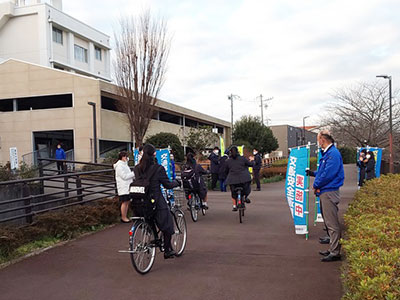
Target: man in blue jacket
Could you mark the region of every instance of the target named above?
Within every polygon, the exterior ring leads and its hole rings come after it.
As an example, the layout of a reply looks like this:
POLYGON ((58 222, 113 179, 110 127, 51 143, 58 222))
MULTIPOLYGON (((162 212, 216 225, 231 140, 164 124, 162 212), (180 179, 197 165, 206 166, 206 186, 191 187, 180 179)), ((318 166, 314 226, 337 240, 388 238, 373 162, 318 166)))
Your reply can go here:
POLYGON ((55 154, 55 158, 58 160, 57 163, 58 174, 60 174, 64 172, 64 161, 66 158, 66 154, 64 150, 61 145, 62 144, 58 144, 57 147, 55 154))
POLYGON ((325 130, 319 133, 317 138, 319 144, 322 149, 322 156, 319 162, 319 169, 317 172, 307 171, 310 176, 315 176, 313 187, 315 194, 320 197, 322 213, 330 238, 329 250, 319 252, 323 257, 320 261, 327 262, 336 261, 341 259, 340 252, 340 244, 341 232, 338 214, 338 205, 340 201, 340 197, 339 188, 343 185, 344 179, 343 161, 340 153, 334 145, 334 140, 329 132, 325 130))

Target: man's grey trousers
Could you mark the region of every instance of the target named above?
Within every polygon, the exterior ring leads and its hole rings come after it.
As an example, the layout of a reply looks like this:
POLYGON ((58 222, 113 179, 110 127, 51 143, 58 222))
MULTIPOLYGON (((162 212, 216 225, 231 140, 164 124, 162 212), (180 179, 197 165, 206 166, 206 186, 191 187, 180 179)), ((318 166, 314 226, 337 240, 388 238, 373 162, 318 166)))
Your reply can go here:
POLYGON ((333 255, 340 255, 340 243, 339 243, 341 236, 341 232, 338 213, 338 205, 340 201, 340 195, 339 191, 328 191, 330 192, 325 192, 320 195, 321 205, 323 218, 325 223, 327 227, 330 238, 329 252, 333 255))

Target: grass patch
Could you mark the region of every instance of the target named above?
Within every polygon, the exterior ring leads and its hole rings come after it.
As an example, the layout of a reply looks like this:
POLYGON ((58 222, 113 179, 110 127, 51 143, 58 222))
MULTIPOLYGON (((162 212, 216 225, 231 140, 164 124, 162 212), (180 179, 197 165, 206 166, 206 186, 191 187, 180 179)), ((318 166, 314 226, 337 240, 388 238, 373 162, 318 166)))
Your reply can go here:
POLYGON ((261 181, 262 184, 272 183, 281 181, 285 179, 285 177, 281 175, 277 175, 267 178, 262 178, 261 181))

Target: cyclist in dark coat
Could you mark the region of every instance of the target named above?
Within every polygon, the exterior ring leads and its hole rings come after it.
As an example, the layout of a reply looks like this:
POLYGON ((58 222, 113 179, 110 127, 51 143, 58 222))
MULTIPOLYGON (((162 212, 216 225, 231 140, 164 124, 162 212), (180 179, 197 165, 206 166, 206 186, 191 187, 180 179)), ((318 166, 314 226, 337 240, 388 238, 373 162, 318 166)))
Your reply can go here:
POLYGON ((139 174, 148 174, 152 172, 155 172, 150 180, 149 187, 149 191, 156 203, 156 209, 155 218, 158 228, 163 232, 164 238, 164 246, 165 250, 164 254, 164 258, 170 258, 174 257, 176 253, 173 250, 171 244, 171 238, 174 233, 174 225, 169 206, 161 191, 160 185, 167 189, 171 189, 175 187, 180 186, 180 182, 177 180, 170 181, 164 168, 161 166, 155 163, 155 146, 148 144, 143 147, 143 155, 139 164, 134 168, 135 175, 139 176, 139 174), (156 172, 153 168, 157 168, 156 172))
POLYGON ((208 210, 207 197, 208 199, 207 194, 208 192, 207 187, 202 176, 203 175, 209 174, 209 172, 208 171, 203 169, 203 167, 199 164, 197 164, 196 160, 193 154, 192 153, 188 153, 186 157, 186 164, 184 168, 185 169, 193 169, 195 173, 195 177, 199 179, 199 189, 195 191, 203 202, 204 208, 208 210))
POLYGON ((253 162, 251 162, 246 158, 240 155, 236 146, 232 146, 230 150, 230 158, 226 162, 226 172, 227 176, 226 180, 226 184, 230 186, 232 198, 233 206, 233 211, 237 211, 236 203, 237 195, 235 192, 235 187, 239 186, 243 187, 243 193, 245 197, 247 203, 250 203, 250 199, 247 198, 251 192, 251 177, 248 168, 253 166, 253 162))

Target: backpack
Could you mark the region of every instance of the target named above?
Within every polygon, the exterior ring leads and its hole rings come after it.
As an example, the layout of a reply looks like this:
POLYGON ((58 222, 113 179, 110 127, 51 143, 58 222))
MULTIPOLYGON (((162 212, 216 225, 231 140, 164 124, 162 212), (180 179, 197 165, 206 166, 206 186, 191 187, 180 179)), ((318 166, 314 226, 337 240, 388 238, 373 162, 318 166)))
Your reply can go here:
POLYGON ((131 205, 133 212, 136 217, 151 217, 155 214, 156 208, 156 202, 152 195, 150 191, 150 182, 153 177, 160 166, 158 165, 154 165, 144 174, 139 174, 139 169, 137 166, 134 170, 135 176, 135 181, 130 184, 130 190, 131 205))
POLYGON ((184 189, 193 190, 199 190, 200 188, 200 176, 198 176, 193 168, 189 166, 186 166, 182 172, 181 175, 181 177, 184 189))

